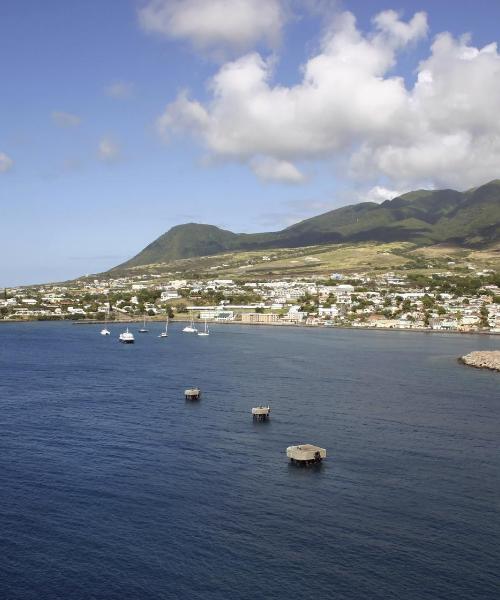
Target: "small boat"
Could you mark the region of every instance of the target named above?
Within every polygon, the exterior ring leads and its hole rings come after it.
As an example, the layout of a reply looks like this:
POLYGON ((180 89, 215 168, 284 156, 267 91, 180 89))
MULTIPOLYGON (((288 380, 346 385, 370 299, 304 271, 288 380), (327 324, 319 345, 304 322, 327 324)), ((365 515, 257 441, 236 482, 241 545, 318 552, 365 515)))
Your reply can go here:
POLYGON ((100 333, 102 336, 106 336, 110 335, 110 332, 107 327, 107 318, 105 314, 105 320, 104 327, 100 332, 100 333))
POLYGON ((146 328, 146 318, 144 315, 144 319, 143 326, 140 330, 139 328, 139 333, 146 333, 150 331, 146 328))
POLYGON ((200 332, 197 333, 198 336, 209 336, 209 330, 207 326, 207 320, 205 319, 204 327, 204 331, 200 332))
POLYGON ((192 316, 191 317, 191 322, 189 326, 184 327, 182 331, 188 333, 197 333, 198 331, 194 326, 194 322, 192 316))
POLYGON ((119 336, 119 341, 126 344, 131 344, 135 342, 135 340, 134 336, 127 328, 125 332, 121 333, 119 336))
POLYGON ((165 326, 165 331, 162 331, 158 337, 160 338, 164 338, 168 337, 168 317, 167 315, 167 320, 165 326))

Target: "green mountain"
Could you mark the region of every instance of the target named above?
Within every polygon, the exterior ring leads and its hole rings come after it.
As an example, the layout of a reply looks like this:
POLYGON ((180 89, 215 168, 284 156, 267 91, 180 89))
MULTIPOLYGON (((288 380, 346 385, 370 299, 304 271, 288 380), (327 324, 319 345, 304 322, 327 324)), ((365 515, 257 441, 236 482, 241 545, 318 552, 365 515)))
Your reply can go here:
POLYGON ((226 252, 279 248, 290 248, 332 243, 348 243, 366 241, 386 242, 405 241, 423 245, 447 242, 466 247, 481 247, 500 240, 500 180, 495 180, 482 186, 463 192, 448 189, 442 190, 417 190, 379 204, 368 202, 342 207, 303 221, 277 232, 253 234, 238 234, 210 225, 192 223, 175 226, 149 245, 134 257, 116 268, 121 269, 193 257, 214 255, 226 252))

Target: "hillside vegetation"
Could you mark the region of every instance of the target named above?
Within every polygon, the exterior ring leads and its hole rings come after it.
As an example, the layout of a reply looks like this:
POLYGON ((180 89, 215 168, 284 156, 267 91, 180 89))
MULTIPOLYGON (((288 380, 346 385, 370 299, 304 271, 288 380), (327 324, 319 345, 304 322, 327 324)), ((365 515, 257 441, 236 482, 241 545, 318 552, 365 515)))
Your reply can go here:
POLYGON ((210 225, 191 223, 174 227, 157 239, 128 261, 114 269, 125 270, 140 266, 164 264, 195 257, 207 257, 220 254, 279 249, 290 249, 331 244, 380 243, 407 243, 417 247, 445 244, 455 247, 483 249, 500 241, 500 179, 465 192, 450 190, 418 190, 379 204, 369 202, 343 207, 303 221, 277 232, 253 234, 238 234, 210 225))

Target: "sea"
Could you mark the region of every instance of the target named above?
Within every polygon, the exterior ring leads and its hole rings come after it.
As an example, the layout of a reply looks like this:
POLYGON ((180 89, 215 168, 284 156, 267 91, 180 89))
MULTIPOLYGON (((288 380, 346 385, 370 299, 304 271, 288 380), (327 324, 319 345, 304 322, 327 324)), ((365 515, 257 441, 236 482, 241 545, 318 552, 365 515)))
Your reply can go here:
POLYGON ((149 333, 137 333, 141 324, 129 325, 137 343, 123 346, 117 339, 124 325, 110 324, 111 336, 100 336, 101 326, 64 323, 0 324, 0 600, 211 600, 290 599, 305 600, 499 600, 500 590, 500 374, 463 366, 456 357, 474 350, 500 349, 500 337, 358 330, 214 325, 208 338, 182 333, 182 324, 170 324, 168 339, 158 338, 162 323, 149 324, 149 333), (287 462, 286 447, 307 442, 326 448, 327 458, 321 465, 302 469, 287 462), (272 411, 268 423, 252 422, 251 407, 269 403, 272 411), (198 402, 186 402, 183 389, 199 385, 203 398, 198 402))

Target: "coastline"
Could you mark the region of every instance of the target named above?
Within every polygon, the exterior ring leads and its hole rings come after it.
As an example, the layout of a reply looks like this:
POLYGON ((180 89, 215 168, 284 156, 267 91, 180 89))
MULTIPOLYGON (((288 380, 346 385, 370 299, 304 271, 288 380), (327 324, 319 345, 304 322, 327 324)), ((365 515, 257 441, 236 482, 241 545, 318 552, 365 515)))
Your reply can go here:
MULTIPOLYGON (((398 332, 428 334, 436 334, 469 335, 500 336, 500 332, 479 330, 475 331, 442 330, 432 329, 404 328, 357 326, 353 326, 339 325, 331 326, 295 323, 244 323, 240 321, 209 321, 211 325, 233 326, 236 325, 254 327, 283 328, 281 327, 308 329, 333 329, 370 331, 387 332, 398 332)), ((134 319, 117 320, 111 321, 84 319, 80 320, 60 319, 34 320, 36 319, 18 319, 0 320, 0 325, 6 323, 18 323, 66 322, 76 325, 111 325, 143 323, 143 319, 134 319)), ((174 319, 170 319, 170 323, 191 323, 191 318, 174 319)), ((166 319, 150 318, 147 323, 164 323, 166 319)), ((201 319, 194 319, 193 322, 202 325, 205 321, 201 319)))

